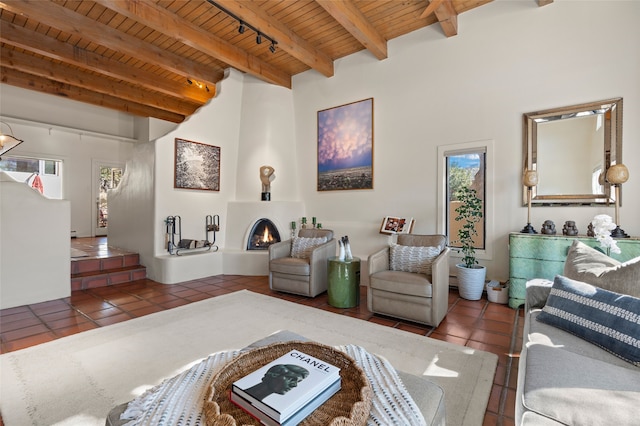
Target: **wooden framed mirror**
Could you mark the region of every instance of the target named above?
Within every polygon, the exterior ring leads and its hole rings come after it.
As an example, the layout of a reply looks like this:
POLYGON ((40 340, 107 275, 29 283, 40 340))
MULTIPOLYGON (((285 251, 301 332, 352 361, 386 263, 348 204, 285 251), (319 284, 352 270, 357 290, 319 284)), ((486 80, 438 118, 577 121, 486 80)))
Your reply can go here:
MULTIPOLYGON (((614 164, 622 163, 622 97, 606 100, 523 114, 523 170, 537 170, 539 182, 532 190, 531 206, 584 206, 607 205, 613 203, 615 194, 611 186, 604 177, 609 167, 614 164)), ((527 206, 527 187, 523 185, 523 206, 527 206)))

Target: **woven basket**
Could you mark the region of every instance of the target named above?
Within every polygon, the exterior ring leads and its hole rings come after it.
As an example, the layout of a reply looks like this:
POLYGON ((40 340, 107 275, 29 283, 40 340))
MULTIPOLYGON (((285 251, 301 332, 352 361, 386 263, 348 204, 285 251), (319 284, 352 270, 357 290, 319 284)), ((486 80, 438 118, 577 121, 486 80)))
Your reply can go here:
POLYGON ((221 369, 213 378, 205 399, 205 418, 207 426, 259 425, 261 423, 229 400, 232 383, 264 365, 295 349, 328 362, 340 368, 341 389, 300 423, 305 426, 360 426, 366 424, 372 406, 372 390, 364 372, 350 356, 329 346, 311 342, 290 341, 266 346, 242 354, 221 369))

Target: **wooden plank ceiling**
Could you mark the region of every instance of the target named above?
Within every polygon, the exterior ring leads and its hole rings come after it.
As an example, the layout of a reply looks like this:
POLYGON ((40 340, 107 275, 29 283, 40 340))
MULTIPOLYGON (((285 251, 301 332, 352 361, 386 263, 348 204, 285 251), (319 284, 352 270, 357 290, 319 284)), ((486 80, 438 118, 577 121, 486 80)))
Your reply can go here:
MULTIPOLYGON (((485 4, 492 0, 329 0, 51 0, 0 0, 0 75, 2 83, 118 110, 145 117, 151 117, 179 123, 215 96, 216 83, 222 79, 226 68, 232 67, 270 83, 290 88, 293 75, 312 69, 327 77, 334 75, 333 61, 364 49, 380 60, 387 58, 387 41, 431 24, 439 25, 445 39, 458 33, 457 15, 485 4), (257 44, 258 33, 263 41, 257 44)), ((541 6, 551 0, 537 0, 541 6)))

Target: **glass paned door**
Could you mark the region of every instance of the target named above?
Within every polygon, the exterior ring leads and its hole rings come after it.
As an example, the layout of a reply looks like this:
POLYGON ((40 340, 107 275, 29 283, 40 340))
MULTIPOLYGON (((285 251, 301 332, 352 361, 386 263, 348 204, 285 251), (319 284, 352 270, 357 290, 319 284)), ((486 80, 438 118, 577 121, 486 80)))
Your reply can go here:
POLYGON ((97 186, 96 215, 95 235, 100 236, 107 235, 108 227, 108 197, 107 199, 108 190, 116 188, 120 182, 124 169, 119 166, 116 167, 108 165, 99 165, 98 169, 97 186))

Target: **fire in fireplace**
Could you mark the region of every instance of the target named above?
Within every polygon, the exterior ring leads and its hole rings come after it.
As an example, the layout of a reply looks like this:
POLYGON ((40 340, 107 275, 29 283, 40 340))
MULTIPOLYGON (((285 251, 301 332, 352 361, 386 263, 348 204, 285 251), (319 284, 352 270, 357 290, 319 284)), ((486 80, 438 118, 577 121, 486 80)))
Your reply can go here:
POLYGON ((276 227, 272 221, 263 217, 255 223, 249 235, 247 243, 247 250, 267 250, 270 245, 281 241, 279 233, 276 227))

